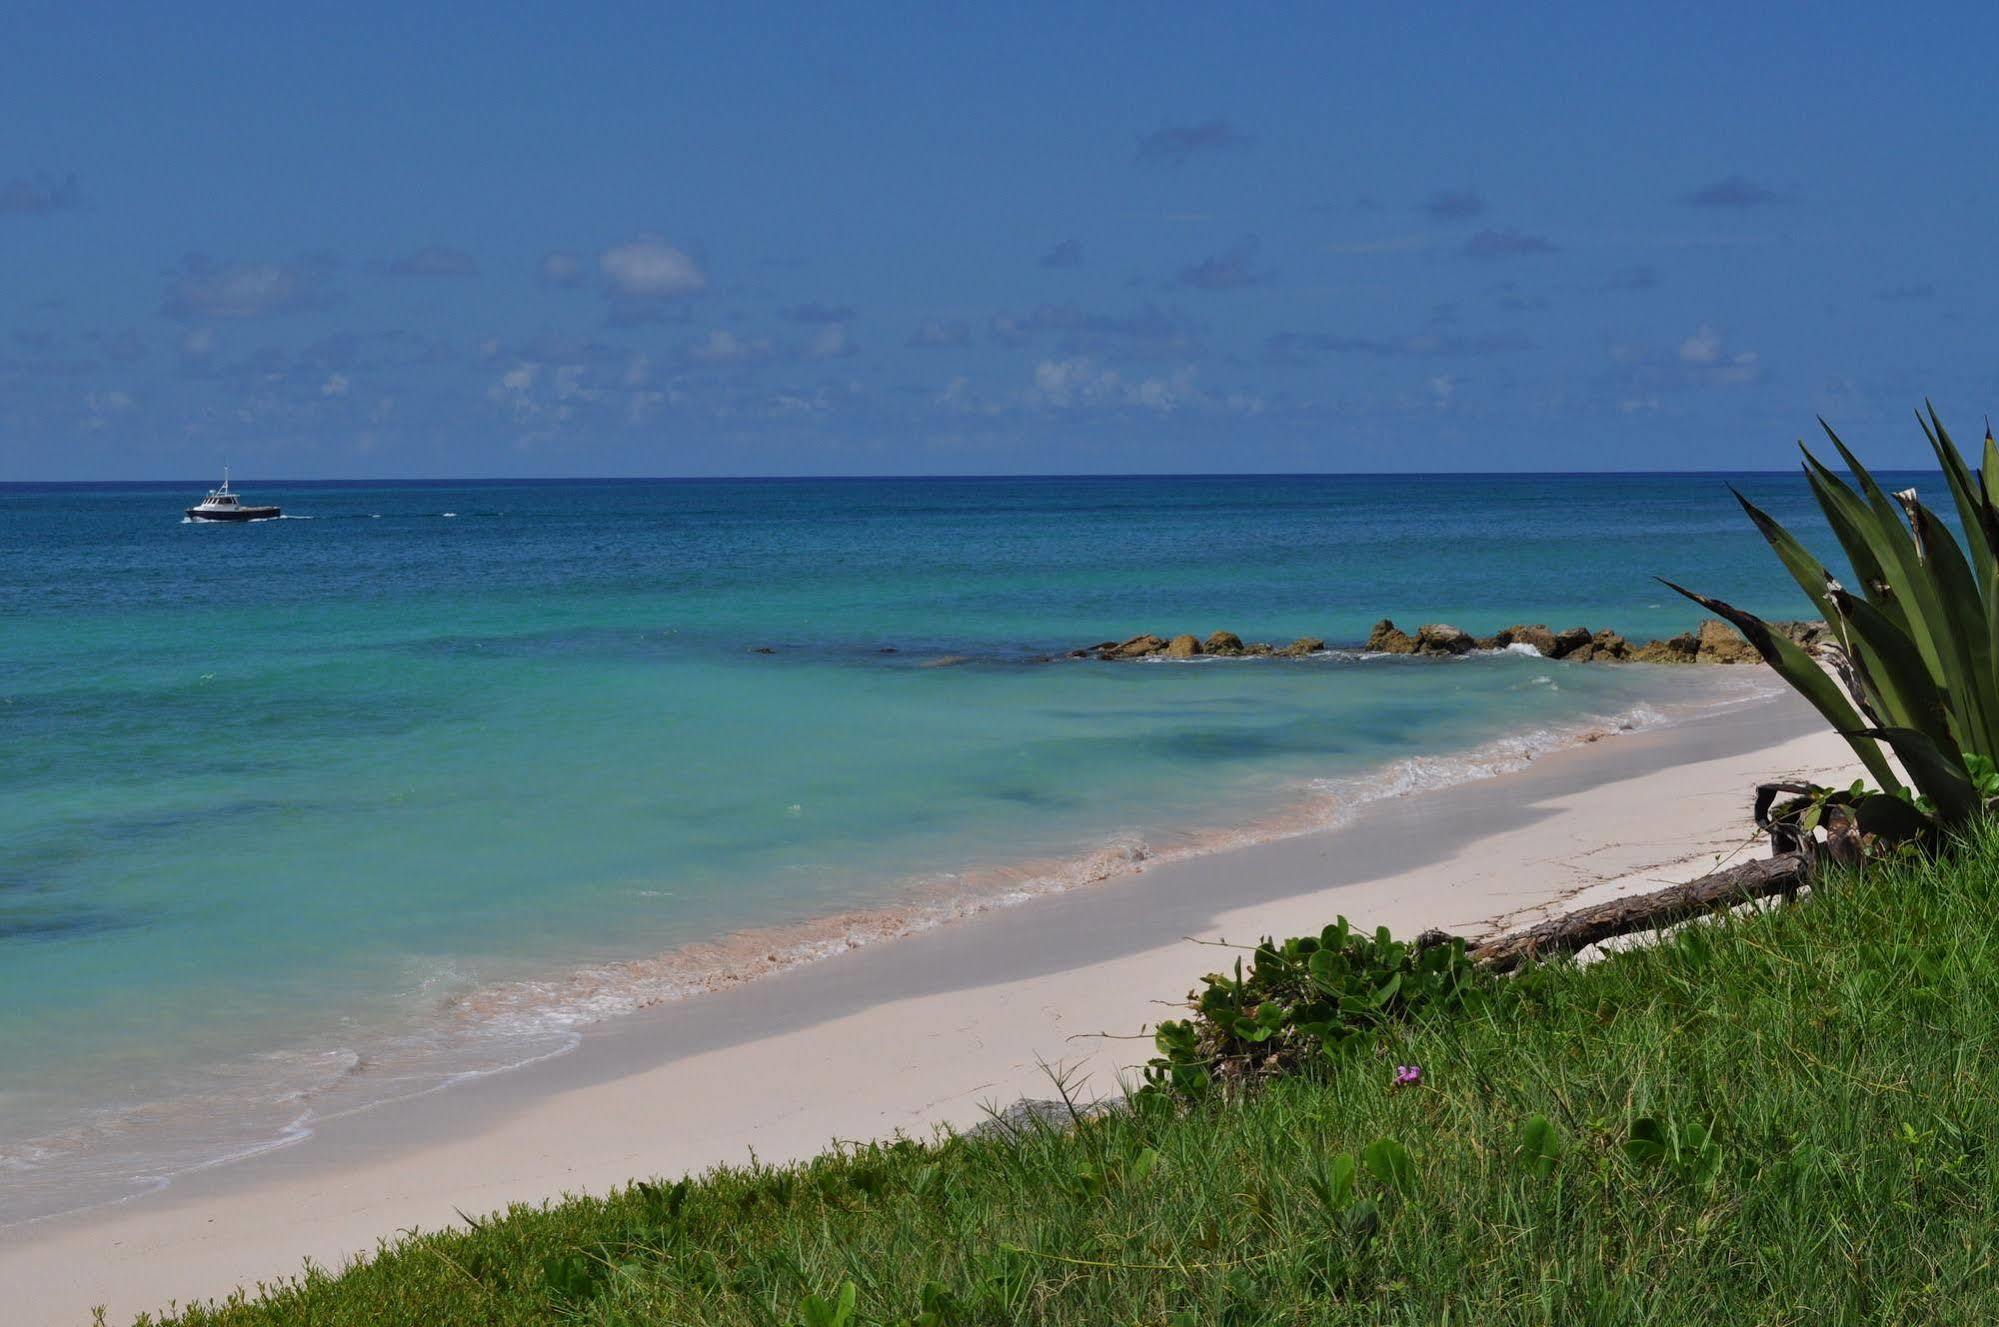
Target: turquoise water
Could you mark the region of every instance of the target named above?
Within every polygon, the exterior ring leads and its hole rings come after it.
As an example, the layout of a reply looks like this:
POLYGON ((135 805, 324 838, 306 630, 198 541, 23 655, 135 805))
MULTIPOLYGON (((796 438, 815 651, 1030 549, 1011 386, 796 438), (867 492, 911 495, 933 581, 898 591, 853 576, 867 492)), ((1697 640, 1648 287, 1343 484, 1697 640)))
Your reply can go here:
MULTIPOLYGON (((1116 665, 1060 659, 1066 648, 1149 630, 1357 643, 1377 616, 1487 630, 1518 620, 1613 626, 1637 638, 1687 629, 1697 616, 1648 578, 1662 572, 1777 616, 1803 611, 1716 476, 243 485, 298 518, 237 527, 180 522, 200 486, 0 486, 0 1223, 137 1191, 182 1168, 300 1134, 317 1118, 562 1049, 591 1018, 690 992, 746 965, 783 964, 1096 877, 1135 859, 1328 822, 1365 798, 1481 773, 1595 725, 1655 722, 1751 684, 1708 672, 1561 665, 1513 654, 1444 662, 1359 657, 1116 665)), ((1820 545, 1801 484, 1780 475, 1736 480, 1820 545)))

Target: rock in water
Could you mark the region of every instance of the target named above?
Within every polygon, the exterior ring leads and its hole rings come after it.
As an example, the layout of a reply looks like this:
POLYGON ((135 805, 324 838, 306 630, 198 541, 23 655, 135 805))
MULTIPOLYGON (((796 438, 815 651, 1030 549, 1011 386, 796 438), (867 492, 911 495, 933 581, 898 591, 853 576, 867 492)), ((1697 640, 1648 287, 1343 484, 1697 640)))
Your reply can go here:
POLYGON ((1761 655, 1733 627, 1716 620, 1702 622, 1698 630, 1697 662, 1715 664, 1757 663, 1761 661, 1761 655))
POLYGON ((1205 653, 1221 656, 1238 656, 1244 653, 1244 645, 1240 638, 1233 633, 1226 631, 1216 631, 1211 634, 1204 643, 1205 653))
POLYGON ((1391 620, 1384 618, 1375 624, 1367 640, 1365 648, 1373 652, 1393 654, 1412 654, 1417 650, 1416 639, 1399 630, 1391 620))
POLYGON ((1274 652, 1285 657, 1299 657, 1323 651, 1325 647, 1325 641, 1315 638, 1299 638, 1290 644, 1274 652))
POLYGON ((1157 635, 1145 634, 1128 639, 1116 648, 1115 653, 1120 658, 1135 658, 1156 653, 1166 648, 1167 642, 1157 635))
POLYGON ((1632 650, 1625 638, 1608 629, 1597 631, 1591 642, 1593 653, 1592 657, 1598 661, 1625 661, 1631 657, 1632 650))
POLYGON ((1573 627, 1554 634, 1552 641, 1552 649, 1543 652, 1554 658, 1567 658, 1592 642, 1592 634, 1587 627, 1573 627))
POLYGON ((1167 657, 1179 659, 1192 658, 1202 653, 1202 646, 1198 639, 1189 633, 1175 636, 1166 646, 1164 652, 1167 657))
POLYGON ((1244 646, 1242 652, 1243 656, 1258 657, 1272 656, 1275 652, 1272 646, 1267 643, 1258 642, 1249 644, 1244 646))
POLYGON ((1416 652, 1425 655, 1462 655, 1471 652, 1476 646, 1476 641, 1467 633, 1453 626, 1439 623, 1420 625, 1416 638, 1416 652))
POLYGON ((1631 656, 1635 661, 1651 663, 1688 664, 1695 662, 1699 644, 1698 637, 1691 632, 1665 640, 1654 640, 1635 650, 1631 656))
POLYGON ((1544 624, 1516 625, 1498 634, 1506 638, 1501 648, 1517 644, 1529 644, 1545 657, 1554 657, 1556 649, 1556 637, 1544 624))

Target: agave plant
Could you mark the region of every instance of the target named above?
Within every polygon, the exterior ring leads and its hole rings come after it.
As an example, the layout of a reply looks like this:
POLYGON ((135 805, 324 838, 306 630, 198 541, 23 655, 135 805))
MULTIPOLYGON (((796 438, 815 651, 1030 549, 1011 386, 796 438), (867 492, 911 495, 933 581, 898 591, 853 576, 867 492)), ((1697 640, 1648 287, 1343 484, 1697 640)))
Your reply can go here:
POLYGON ((1830 639, 1807 650, 1751 614, 1669 582, 1663 583, 1735 625, 1772 667, 1843 735, 1886 795, 1860 807, 1863 825, 1909 819, 1891 805, 1912 806, 1941 827, 1958 826, 1981 812, 1999 788, 1999 580, 1999 451, 1988 424, 1980 469, 1970 469, 1932 407, 1917 417, 1938 459, 1964 532, 1963 546, 1913 489, 1888 495, 1822 419, 1820 424, 1854 479, 1851 486, 1804 447, 1805 476, 1859 584, 1847 588, 1786 529, 1732 488, 1739 503, 1828 624, 1830 639), (1887 756, 1891 750, 1915 789, 1908 788, 1887 756))

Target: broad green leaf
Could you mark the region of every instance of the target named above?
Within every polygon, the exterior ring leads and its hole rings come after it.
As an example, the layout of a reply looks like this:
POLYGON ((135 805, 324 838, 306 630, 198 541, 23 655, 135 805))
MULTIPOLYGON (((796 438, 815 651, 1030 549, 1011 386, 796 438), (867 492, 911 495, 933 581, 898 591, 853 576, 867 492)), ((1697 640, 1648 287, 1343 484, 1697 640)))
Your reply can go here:
POLYGON ((1414 1191, 1416 1178, 1413 1159, 1405 1146, 1392 1137, 1382 1137, 1369 1144, 1362 1150, 1361 1159, 1366 1168, 1376 1179, 1405 1195, 1414 1191))
POLYGON ((1907 842, 1921 837, 1928 826, 1928 819, 1910 802, 1904 798, 1884 793, 1872 793, 1862 798, 1855 809, 1855 820, 1862 833, 1874 835, 1890 843, 1907 842))
POLYGON ((1670 1140, 1665 1126, 1653 1116, 1641 1116, 1632 1122, 1623 1150, 1630 1159, 1641 1164, 1656 1164, 1667 1159, 1671 1151, 1670 1140))
POLYGON ((1536 1114, 1526 1119, 1521 1128, 1519 1154, 1524 1165, 1537 1178, 1546 1179, 1551 1175, 1563 1151, 1563 1144, 1558 1130, 1545 1115, 1536 1114))

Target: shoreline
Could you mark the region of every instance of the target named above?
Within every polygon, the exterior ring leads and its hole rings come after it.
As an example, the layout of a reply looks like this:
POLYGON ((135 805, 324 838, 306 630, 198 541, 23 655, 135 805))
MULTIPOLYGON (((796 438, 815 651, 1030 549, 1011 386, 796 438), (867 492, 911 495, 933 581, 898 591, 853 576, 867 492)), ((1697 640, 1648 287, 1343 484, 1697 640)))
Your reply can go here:
MULTIPOLYGON (((61 1155, 81 1136, 100 1133, 104 1150, 74 1152, 75 1163, 16 1171, 17 1188, 0 1207, 0 1245, 13 1230, 157 1195, 195 1174, 308 1142, 329 1123, 572 1053, 611 1023, 669 1003, 711 996, 860 950, 923 937, 977 917, 1107 885, 1133 873, 1339 828, 1377 802, 1500 776, 1557 751, 1612 736, 1682 724, 1756 705, 1779 685, 1768 673, 1730 670, 1688 695, 1665 692, 1485 736, 1470 746, 1392 756, 1375 765, 1299 779, 1273 800, 1243 805, 1221 798, 1199 820, 1176 827, 1134 825, 1057 852, 909 876, 886 898, 816 915, 752 925, 649 953, 492 977, 394 1025, 328 1029, 309 1041, 245 1055, 210 1074, 220 1088, 121 1104, 88 1122, 16 1140, 28 1154, 61 1155)), ((1426 668, 1484 667, 1482 660, 1423 660, 1426 668)), ((1147 658, 1149 664, 1234 662, 1209 656, 1185 661, 1147 658)), ((1390 658, 1328 652, 1326 659, 1390 658)))
POLYGON ((0 1231, 0 1275, 24 1291, 27 1321, 86 1321, 90 1304, 109 1302, 113 1321, 172 1299, 225 1294, 233 1283, 293 1274, 307 1255, 330 1267, 396 1229, 454 1222, 456 1215, 730 1161, 791 1159, 821 1150, 830 1141, 977 1122, 981 1106, 1049 1092, 1041 1062, 1081 1067, 1098 1095, 1113 1092, 1116 1071, 1148 1058, 1150 1039, 1098 1041, 1087 1034, 1135 1035, 1212 963, 1181 936, 1252 941, 1260 934, 1315 930, 1342 910, 1362 924, 1471 930, 1587 890, 1648 887, 1679 868, 1687 879, 1746 838, 1749 784, 1785 772, 1846 770, 1851 752, 1788 695, 1668 727, 1546 753, 1511 773, 1373 802, 1336 827, 1160 863, 1020 908, 993 909, 923 933, 921 945, 871 945, 686 1001, 669 1002, 591 1030, 567 1055, 319 1123, 311 1140, 180 1177, 165 1191, 0 1231), (689 1101, 689 1085, 737 1090, 689 1101))

